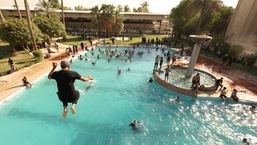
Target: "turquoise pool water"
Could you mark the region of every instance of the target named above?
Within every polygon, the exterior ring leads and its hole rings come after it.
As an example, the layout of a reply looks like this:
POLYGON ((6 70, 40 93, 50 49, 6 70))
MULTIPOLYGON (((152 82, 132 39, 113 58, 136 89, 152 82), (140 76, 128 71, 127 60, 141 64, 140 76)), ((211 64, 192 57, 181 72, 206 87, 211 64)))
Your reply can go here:
MULTIPOLYGON (((250 106, 242 104, 236 104, 233 102, 222 102, 219 100, 213 100, 195 99, 172 92, 161 87, 155 82, 149 84, 147 81, 152 75, 152 70, 156 54, 161 54, 160 50, 156 52, 154 48, 149 54, 147 48, 140 48, 140 50, 145 52, 143 57, 134 56, 131 63, 126 62, 113 58, 109 64, 106 56, 101 55, 95 66, 87 61, 74 60, 71 67, 74 70, 85 76, 92 75, 95 79, 94 85, 87 92, 85 89, 89 83, 77 81, 75 85, 81 94, 80 100, 78 102, 76 115, 72 115, 70 109, 66 120, 62 118, 62 104, 58 99, 56 95, 56 85, 55 81, 44 78, 34 84, 32 89, 27 89, 15 95, 13 99, 5 103, 0 106, 0 144, 7 145, 90 145, 98 144, 101 145, 156 145, 165 144, 169 145, 174 144, 225 144, 229 145, 236 144, 242 144, 242 138, 246 137, 252 142, 256 144, 257 128, 257 115, 253 114, 248 111, 250 106), (127 125, 135 119, 145 124, 139 131, 132 131, 127 125), (181 101, 178 103, 168 103, 166 100, 180 96, 181 101), (118 65, 123 73, 118 77, 117 72, 118 65), (132 70, 127 72, 127 67, 132 70)), ((97 47, 95 56, 88 54, 88 59, 95 60, 99 52, 97 47)), ((106 48, 102 46, 102 51, 106 48)))

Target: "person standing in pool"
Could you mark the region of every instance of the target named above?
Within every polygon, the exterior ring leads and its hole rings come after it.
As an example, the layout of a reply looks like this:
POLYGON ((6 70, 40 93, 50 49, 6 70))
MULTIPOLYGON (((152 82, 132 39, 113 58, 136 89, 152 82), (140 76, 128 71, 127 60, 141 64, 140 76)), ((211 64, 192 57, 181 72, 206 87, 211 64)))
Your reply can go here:
POLYGON ((170 67, 168 64, 167 68, 164 69, 165 72, 165 76, 164 81, 167 82, 168 82, 169 78, 169 73, 171 72, 170 67))
POLYGON ((192 79, 192 85, 191 86, 192 90, 198 93, 200 91, 198 89, 200 85, 200 75, 198 72, 192 79))
POLYGON ((76 89, 75 91, 74 83, 76 79, 86 82, 94 79, 90 76, 86 77, 82 77, 81 75, 74 71, 72 71, 70 70, 70 66, 68 61, 61 61, 60 66, 61 64, 61 70, 59 71, 55 71, 56 67, 57 67, 57 63, 53 62, 52 64, 53 68, 52 69, 48 75, 48 79, 55 79, 55 80, 57 83, 58 92, 57 93, 59 99, 63 104, 63 117, 66 118, 68 110, 67 112, 67 109, 68 103, 72 103, 71 110, 73 115, 74 113, 75 115, 76 111, 75 107, 79 98, 79 93, 76 89))

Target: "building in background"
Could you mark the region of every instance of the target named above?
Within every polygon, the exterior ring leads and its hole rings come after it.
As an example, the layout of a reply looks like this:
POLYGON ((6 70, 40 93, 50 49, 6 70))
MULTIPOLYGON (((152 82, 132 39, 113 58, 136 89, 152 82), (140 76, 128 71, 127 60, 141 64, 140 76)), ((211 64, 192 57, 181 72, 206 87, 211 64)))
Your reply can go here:
POLYGON ((245 53, 253 53, 257 51, 257 0, 239 0, 228 27, 225 35, 228 39, 228 42, 232 44, 238 44, 244 47, 245 49, 245 53))
MULTIPOLYGON (((166 34, 167 31, 171 29, 167 22, 166 17, 167 19, 167 14, 146 13, 124 12, 119 13, 122 14, 124 19, 124 29, 122 33, 130 35, 131 34, 137 34, 141 33, 146 34, 166 34)), ((91 25, 91 20, 92 16, 91 11, 82 11, 68 10, 64 10, 66 31, 69 33, 71 32, 80 35, 78 34, 86 32, 89 33, 95 33, 96 30, 93 29, 91 25)), ((2 6, 1 10, 5 18, 12 17, 18 17, 18 15, 16 9, 12 7, 4 8, 2 6)), ((37 15, 37 11, 33 9, 31 9, 31 13, 32 17, 36 16, 37 15)), ((26 16, 24 8, 20 8, 20 10, 22 17, 26 16)), ((55 11, 61 15, 61 10, 57 10, 55 11)))

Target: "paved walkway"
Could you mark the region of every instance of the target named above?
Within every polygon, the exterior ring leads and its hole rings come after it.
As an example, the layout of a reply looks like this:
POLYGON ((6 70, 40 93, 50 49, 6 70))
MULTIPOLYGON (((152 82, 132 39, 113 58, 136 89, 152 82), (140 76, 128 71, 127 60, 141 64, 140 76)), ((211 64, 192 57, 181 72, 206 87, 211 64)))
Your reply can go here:
MULTIPOLYGON (((240 98, 238 99, 248 100, 252 101, 257 102, 257 77, 245 73, 239 70, 233 69, 235 68, 231 68, 224 66, 222 66, 218 63, 212 60, 207 58, 200 55, 198 58, 196 66, 196 68, 206 71, 213 74, 214 75, 219 78, 222 77, 224 78, 224 82, 223 85, 227 87, 229 89, 229 93, 228 91, 227 96, 230 97, 231 93, 231 92, 234 88, 238 90, 239 91, 237 95, 240 98)), ((208 94, 215 97, 216 95, 208 94)), ((216 92, 217 94, 219 93, 217 92, 216 92)))
MULTIPOLYGON (((225 86, 231 90, 235 88, 239 90, 245 91, 247 92, 239 92, 238 95, 239 99, 249 100, 257 102, 257 78, 253 76, 244 73, 238 70, 231 68, 224 67, 220 67, 220 64, 209 59, 201 56, 199 56, 196 67, 199 69, 204 70, 213 74, 218 77, 223 76, 225 80, 224 82, 225 86)), ((33 82, 42 76, 48 74, 52 68, 52 61, 58 62, 64 57, 59 57, 58 55, 65 52, 65 48, 68 47, 67 45, 59 44, 59 53, 54 53, 55 57, 43 61, 30 67, 20 70, 9 75, 4 76, 0 77, 0 102, 6 98, 19 90, 23 88, 21 80, 25 75, 32 84, 33 82)), ((218 91, 213 94, 205 94, 202 96, 207 96, 218 97, 218 91)), ((228 92, 228 96, 230 96, 231 92, 228 92)))

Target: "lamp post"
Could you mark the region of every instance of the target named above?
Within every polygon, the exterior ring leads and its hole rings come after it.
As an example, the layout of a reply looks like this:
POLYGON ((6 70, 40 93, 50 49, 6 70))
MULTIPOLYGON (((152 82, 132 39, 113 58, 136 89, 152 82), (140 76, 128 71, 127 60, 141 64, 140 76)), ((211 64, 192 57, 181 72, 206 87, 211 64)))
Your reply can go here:
POLYGON ((206 41, 208 41, 212 39, 212 37, 205 35, 191 35, 189 36, 191 40, 195 43, 194 46, 191 56, 189 64, 187 70, 186 76, 191 76, 193 73, 196 62, 200 51, 201 46, 201 42, 202 43, 206 41))

